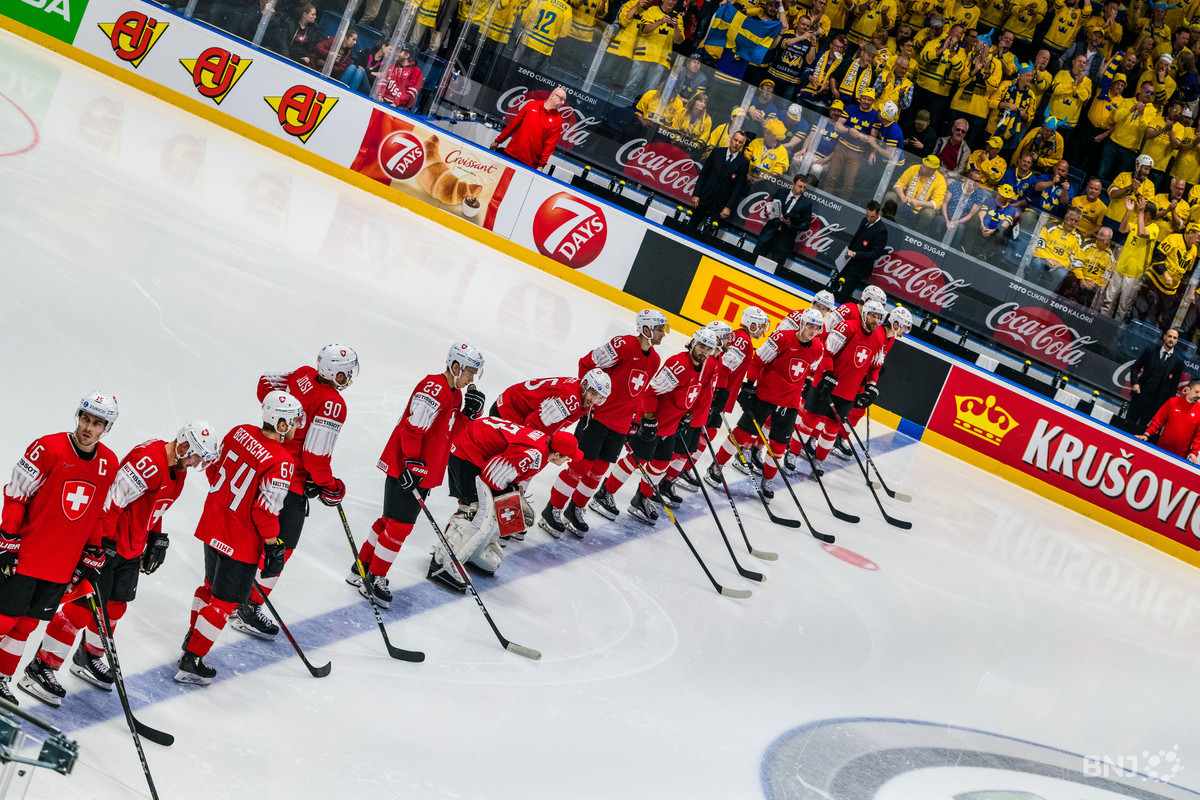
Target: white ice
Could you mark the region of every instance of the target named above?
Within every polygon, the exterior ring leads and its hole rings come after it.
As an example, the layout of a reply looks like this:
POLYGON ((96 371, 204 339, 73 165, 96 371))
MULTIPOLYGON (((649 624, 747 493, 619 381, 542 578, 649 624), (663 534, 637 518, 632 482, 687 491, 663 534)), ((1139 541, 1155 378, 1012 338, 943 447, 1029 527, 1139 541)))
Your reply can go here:
MULTIPOLYGON (((942 800, 973 790, 1041 791, 1048 798, 1107 797, 1069 783, 983 768, 949 777, 911 771, 874 790, 820 789, 807 776, 830 751, 782 748, 797 729, 839 719, 907 720, 948 746, 975 730, 1145 770, 1158 752, 1171 752, 1175 785, 1200 787, 1200 594, 1193 568, 876 424, 872 428, 875 458, 892 486, 915 496, 910 506, 883 499, 891 515, 915 521, 911 532, 884 524, 853 462, 837 462, 825 481, 836 503, 863 516, 858 526, 834 520, 813 484, 797 477, 795 486, 815 526, 836 536, 852 562, 835 557, 806 533, 772 525, 741 475, 733 488, 752 543, 780 555, 769 563, 749 556, 724 497, 713 497, 742 566, 767 574, 762 585, 738 577, 700 496, 688 494, 679 518, 719 583, 755 592, 748 601, 720 597, 667 520, 652 530, 627 519, 596 525, 585 540, 553 540, 537 529, 509 549, 497 580, 479 579, 485 601, 505 636, 545 653, 536 663, 502 651, 471 598, 452 595, 423 580, 433 533, 421 520, 390 573, 397 600, 385 616, 393 643, 429 654, 423 665, 389 660, 367 605, 345 582, 350 549, 334 511, 314 504, 301 545, 272 598, 313 662, 334 664, 325 680, 308 676, 284 639, 266 644, 227 629, 210 658, 220 677, 210 688, 183 688, 170 681, 202 563, 201 544, 191 536, 203 496, 196 476, 165 520, 173 541, 164 568, 143 581, 116 638, 138 717, 178 737, 170 749, 146 744, 151 771, 162 798, 655 798, 866 797, 942 800)), ((257 419, 256 376, 311 363, 319 347, 334 339, 356 347, 363 361, 333 465, 349 486, 348 515, 360 542, 380 510, 383 477, 374 463, 416 380, 440 368, 450 341, 465 338, 484 350, 488 399, 517 380, 574 373, 581 354, 632 325, 629 311, 4 33, 0 38, 0 313, 6 362, 0 389, 0 464, 14 462, 34 436, 70 428, 77 398, 95 387, 118 395, 122 416, 106 442, 120 454, 142 440, 172 436, 184 419, 205 416, 222 429, 257 419)), ((19 692, 21 705, 62 727, 81 745, 81 762, 67 778, 39 770, 27 795, 42 799, 149 796, 116 696, 94 690, 62 670, 68 700, 57 712, 19 692)), ((443 520, 453 506, 441 489, 431 507, 443 520)), ((791 518, 797 510, 782 490, 772 508, 791 518)), ((534 495, 544 503, 552 476, 534 482, 534 495)))

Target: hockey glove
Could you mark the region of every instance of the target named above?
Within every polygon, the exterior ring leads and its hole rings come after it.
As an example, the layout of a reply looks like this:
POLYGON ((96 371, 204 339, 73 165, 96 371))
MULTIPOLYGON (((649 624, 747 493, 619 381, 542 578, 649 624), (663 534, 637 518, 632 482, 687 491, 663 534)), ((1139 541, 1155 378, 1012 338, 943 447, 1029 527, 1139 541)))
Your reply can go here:
POLYGON ((878 396, 879 392, 877 385, 873 382, 869 382, 864 389, 862 393, 858 394, 855 399, 855 407, 862 409, 867 408, 874 403, 878 396))
POLYGON ((106 559, 106 552, 103 546, 87 545, 83 550, 81 557, 72 577, 70 586, 74 587, 86 579, 94 586, 98 579, 106 559))
POLYGON ((267 579, 278 577, 283 571, 285 560, 285 546, 281 539, 277 538, 264 543, 263 565, 260 571, 260 578, 267 579))
POLYGON ((832 372, 826 371, 816 386, 816 390, 817 408, 823 407, 829 403, 834 389, 838 382, 836 377, 832 372))
POLYGON ((13 574, 17 565, 18 557, 18 553, 20 546, 20 538, 0 530, 0 573, 7 577, 13 574))
POLYGON ((472 384, 467 388, 464 396, 463 409, 464 415, 471 419, 475 419, 479 417, 483 410, 485 401, 485 395, 472 384))
POLYGON ((756 398, 756 387, 754 383, 748 381, 743 383, 742 387, 738 395, 738 402, 744 409, 748 409, 754 402, 756 398))
POLYGON ((332 507, 336 507, 344 499, 346 492, 345 484, 342 480, 335 477, 332 484, 321 488, 320 495, 321 502, 327 506, 332 507))
POLYGON ((656 418, 642 418, 637 431, 638 438, 644 441, 649 442, 655 440, 658 436, 658 422, 656 418))
POLYGON ((163 532, 153 532, 149 536, 142 559, 141 570, 144 574, 151 574, 157 570, 163 562, 169 545, 169 537, 163 532))
POLYGON ((309 477, 306 481, 304 491, 304 496, 309 499, 313 499, 319 497, 323 490, 309 477))
POLYGON ((428 472, 426 464, 422 461, 414 459, 410 459, 404 463, 404 470, 398 479, 402 490, 408 492, 420 486, 428 472))

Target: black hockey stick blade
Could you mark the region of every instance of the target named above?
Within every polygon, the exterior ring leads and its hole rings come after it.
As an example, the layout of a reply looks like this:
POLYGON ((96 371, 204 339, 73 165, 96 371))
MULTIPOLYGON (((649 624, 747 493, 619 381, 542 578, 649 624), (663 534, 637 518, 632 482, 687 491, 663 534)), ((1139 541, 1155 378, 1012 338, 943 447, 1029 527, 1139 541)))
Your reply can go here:
POLYGON ((859 523, 861 519, 859 516, 844 512, 834 506, 824 485, 814 458, 805 447, 801 447, 806 459, 809 463, 812 473, 812 477, 817 483, 823 495, 831 514, 840 520, 855 524, 859 523))
POLYGON ((825 543, 831 544, 835 542, 835 536, 820 532, 813 526, 788 479, 782 465, 772 449, 757 420, 751 417, 759 438, 768 454, 772 459, 783 482, 794 502, 805 524, 814 538, 825 543))
MULTIPOLYGON (((851 445, 850 449, 859 467, 875 501, 883 517, 887 523, 895 527, 907 530, 912 528, 912 522, 898 519, 888 514, 881 501, 870 479, 866 468, 856 449, 851 445)), ((847 428, 856 437, 845 418, 834 408, 834 414, 841 424, 844 432, 847 428)))
MULTIPOLYGON (((721 485, 739 528, 741 534, 748 551, 754 557, 767 561, 774 561, 778 559, 778 553, 758 550, 751 544, 742 521, 728 484, 718 465, 717 471, 721 478, 721 485)), ((716 453, 706 431, 701 437, 705 443, 715 466, 716 462, 716 453)))
POLYGON ((314 666, 308 659, 286 625, 281 618, 270 599, 256 579, 253 584, 274 618, 306 668, 314 678, 320 678, 328 676, 331 672, 331 662, 319 667, 314 666))
POLYGON ((146 740, 161 746, 166 747, 172 746, 176 738, 172 735, 146 725, 135 717, 133 719, 136 730, 139 736, 146 740))
MULTIPOLYGON (((892 491, 887 485, 881 473, 870 454, 869 449, 855 429, 843 420, 843 425, 849 429, 855 440, 864 453, 868 467, 874 471, 878 480, 874 481, 870 479, 868 470, 864 472, 867 482, 873 489, 882 489, 892 498, 902 502, 912 502, 912 496, 905 493, 892 491)), ((866 416, 869 434, 869 424, 870 420, 868 407, 866 416)))
MULTIPOLYGON (((368 596, 368 601, 371 606, 389 656, 394 659, 414 663, 422 663, 425 659, 424 652, 407 650, 393 646, 389 638, 378 607, 373 596, 368 596)), ((337 509, 354 556, 356 568, 362 581, 366 583, 366 572, 358 556, 358 548, 351 531, 343 509, 339 502, 337 509)))

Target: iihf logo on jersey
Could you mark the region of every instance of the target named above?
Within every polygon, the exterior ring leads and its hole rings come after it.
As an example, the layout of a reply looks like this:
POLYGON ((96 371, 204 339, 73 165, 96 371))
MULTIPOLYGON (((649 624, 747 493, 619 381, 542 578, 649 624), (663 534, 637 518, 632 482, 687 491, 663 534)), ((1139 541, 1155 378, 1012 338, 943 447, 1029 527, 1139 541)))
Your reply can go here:
POLYGON ((212 100, 218 105, 222 102, 251 64, 252 59, 245 59, 221 48, 214 47, 204 50, 197 59, 180 59, 180 63, 192 76, 194 86, 201 95, 212 100))
POLYGON ((85 481, 72 480, 64 482, 62 494, 62 506, 64 514, 69 521, 75 521, 82 517, 96 493, 94 485, 85 481))
POLYGON ((539 252, 573 269, 579 269, 593 262, 601 253, 605 245, 607 227, 604 215, 600 207, 593 205, 568 192, 559 192, 546 199, 541 205, 535 215, 532 226, 533 238, 539 252))
POLYGON ((338 101, 337 97, 328 97, 323 93, 304 85, 294 85, 282 96, 263 98, 276 113, 278 121, 284 132, 297 138, 302 142, 307 141, 338 101))
POLYGON ((169 25, 139 12, 130 11, 120 16, 115 23, 98 23, 98 27, 108 38, 114 53, 119 59, 129 62, 136 69, 169 25))
POLYGON ((425 149, 423 143, 410 131, 397 131, 388 135, 380 144, 378 150, 378 159, 380 168, 394 180, 407 180, 413 178, 421 171, 425 161, 425 149))

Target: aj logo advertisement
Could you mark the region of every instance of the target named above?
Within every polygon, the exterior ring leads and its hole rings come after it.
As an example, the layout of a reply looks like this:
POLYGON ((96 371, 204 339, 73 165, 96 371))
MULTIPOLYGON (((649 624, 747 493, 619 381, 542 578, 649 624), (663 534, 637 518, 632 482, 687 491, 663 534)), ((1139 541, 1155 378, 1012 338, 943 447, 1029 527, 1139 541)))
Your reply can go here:
POLYGON ((263 98, 277 115, 278 122, 285 133, 297 138, 302 142, 307 142, 312 135, 338 102, 338 98, 329 96, 311 87, 302 84, 292 86, 283 95, 274 97, 268 96, 263 98))
POLYGON ((98 27, 108 39, 115 56, 138 68, 170 24, 138 12, 130 11, 122 15, 114 23, 99 23, 98 27))

